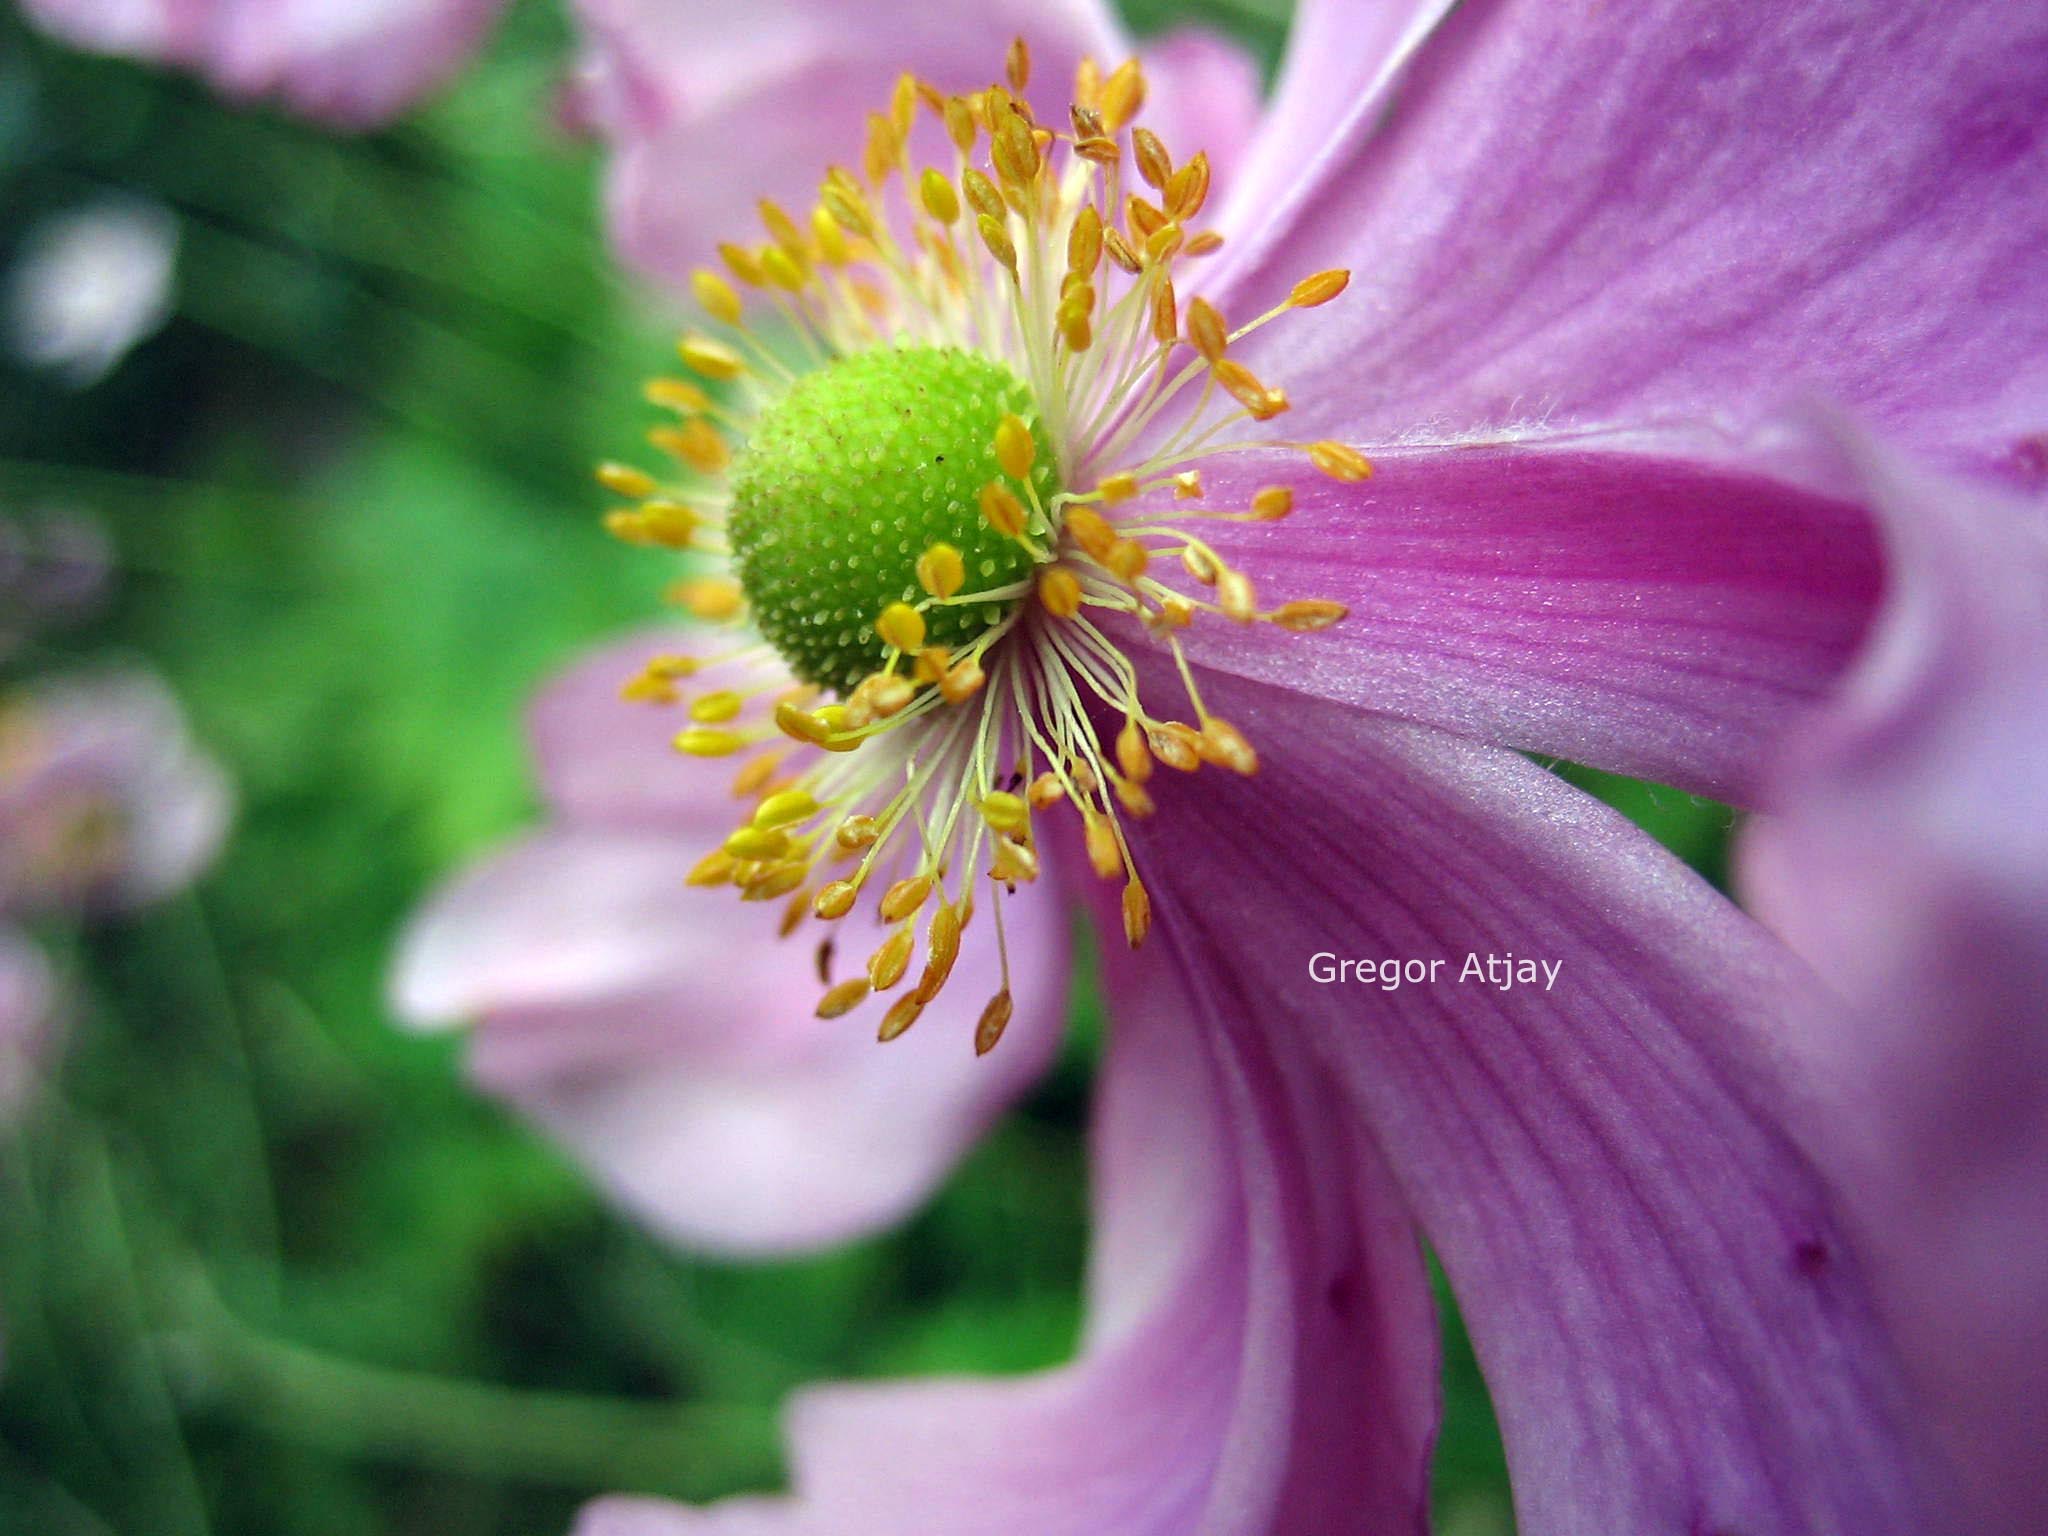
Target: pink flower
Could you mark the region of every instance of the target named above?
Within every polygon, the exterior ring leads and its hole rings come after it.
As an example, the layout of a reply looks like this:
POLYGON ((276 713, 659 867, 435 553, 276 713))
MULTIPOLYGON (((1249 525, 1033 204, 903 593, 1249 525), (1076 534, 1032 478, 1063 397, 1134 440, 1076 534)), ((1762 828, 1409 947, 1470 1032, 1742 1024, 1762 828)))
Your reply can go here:
POLYGON ((54 35, 78 47, 191 70, 232 99, 274 101, 299 114, 345 128, 369 128, 392 118, 443 81, 476 50, 503 5, 503 0, 23 0, 26 13, 54 35))
MULTIPOLYGON (((795 1494, 695 1511, 637 1500, 593 1505, 585 1536, 687 1532, 1373 1532, 1424 1529, 1438 1362, 1420 1240, 1440 1257, 1493 1387, 1525 1532, 2028 1531, 2033 1472, 1943 1427, 2010 1404, 2030 1365, 1937 1422, 1925 1265, 1878 1228, 1854 1028, 1800 957, 1623 820, 1520 755, 1557 755, 1758 805, 1787 738, 1833 696, 1881 605, 1924 580, 1886 483, 1787 403, 1817 393, 1946 470, 2039 482, 2048 391, 2047 14, 2010 5, 1656 4, 1611 21, 1572 4, 1308 2, 1269 111, 1214 186, 1221 250, 1204 258, 1197 165, 1120 134, 1138 75, 1074 70, 1109 24, 1080 4, 1031 17, 1030 119, 971 65, 911 7, 612 10, 620 240, 642 266, 670 272, 702 244, 689 220, 754 153, 858 168, 780 187, 766 233, 690 283, 722 332, 685 341, 686 363, 751 388, 716 401, 679 379, 649 389, 681 422, 657 434, 696 479, 607 466, 615 532, 655 547, 729 546, 740 585, 694 576, 678 595, 706 616, 740 602, 813 694, 786 697, 763 647, 719 665, 673 641, 645 642, 610 665, 651 718, 607 710, 585 670, 542 701, 536 732, 556 824, 457 884, 411 935, 399 995, 418 1016, 479 1019, 478 1068, 682 1236, 750 1248, 853 1230, 912 1201, 1027 1071, 996 1081, 964 1071, 996 1021, 1018 1012, 984 1072, 1046 1046, 1045 893, 1113 872, 1125 893, 1102 908, 1114 1033, 1101 1089, 1090 1331, 1074 1364, 1024 1380, 820 1388, 791 1410, 795 1494), (899 984, 893 937, 928 916, 923 978, 888 1007, 880 1054, 775 1000, 810 968, 808 943, 770 952, 778 916, 841 935, 881 886, 889 937, 860 974, 838 955, 824 1014, 899 984), (883 49, 937 85, 890 92, 864 143, 825 71, 784 95, 769 64, 800 33, 854 77, 883 49), (757 748, 716 831, 702 769, 662 764, 665 735, 696 757, 757 748), (817 352, 801 379, 743 312, 782 305, 817 352), (1008 925, 1008 967, 949 957, 972 900, 969 945, 1008 925), (775 901, 719 911, 681 887, 692 880, 775 901), (1109 139, 1141 208, 1112 202, 1101 179, 1109 139)), ((2042 675, 2026 655, 1982 678, 1989 730, 2042 675)), ((2039 941, 2041 909, 2006 903, 2000 961, 2039 941)), ((1952 1143, 1919 1199, 1971 1164, 1952 1143)), ((2038 973, 1997 972, 2038 1008, 2038 973)), ((2009 1125, 2032 1125, 2034 1073, 2009 1125)))

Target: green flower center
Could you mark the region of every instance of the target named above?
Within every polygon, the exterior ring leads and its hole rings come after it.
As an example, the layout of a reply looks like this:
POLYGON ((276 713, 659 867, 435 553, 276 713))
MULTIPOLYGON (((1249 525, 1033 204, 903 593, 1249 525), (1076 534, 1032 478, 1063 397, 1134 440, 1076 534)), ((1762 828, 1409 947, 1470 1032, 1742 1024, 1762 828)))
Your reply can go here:
MULTIPOLYGON (((1001 472, 994 445, 996 427, 1006 413, 1031 421, 1036 412, 1025 382, 1000 362, 961 349, 920 345, 858 352, 802 377, 761 418, 733 467, 728 533, 735 567, 758 629, 800 679, 846 694, 882 665, 887 654, 873 621, 892 602, 924 602, 916 562, 935 544, 951 545, 963 557, 966 595, 1004 589, 1025 580, 1034 565, 1030 550, 985 523, 979 493, 992 481, 1001 481, 1028 505, 1033 497, 1001 472)), ((930 605, 924 609, 928 645, 956 650, 1007 619, 1022 598, 930 605)), ((1035 423, 1036 456, 1030 477, 1040 506, 1059 490, 1051 446, 1035 423)))

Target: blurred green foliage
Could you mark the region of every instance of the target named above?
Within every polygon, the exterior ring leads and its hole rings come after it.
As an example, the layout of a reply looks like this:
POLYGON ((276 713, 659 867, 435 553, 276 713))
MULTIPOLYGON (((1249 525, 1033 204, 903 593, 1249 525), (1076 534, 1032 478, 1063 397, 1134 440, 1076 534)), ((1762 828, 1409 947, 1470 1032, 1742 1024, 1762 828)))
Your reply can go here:
MULTIPOLYGON (((548 1144, 462 1086, 458 1043, 394 1029, 381 992, 393 932, 432 881, 533 814, 517 719, 531 685, 579 646, 652 613, 659 568, 597 535, 587 472, 639 418, 637 384, 666 354, 667 325, 611 267, 594 218, 595 151, 554 128, 548 106, 570 40, 557 7, 519 6, 479 67, 397 130, 342 140, 264 113, 232 111, 181 79, 61 52, 0 19, 0 268, 38 218, 108 192, 139 193, 174 209, 182 233, 175 318, 103 383, 78 393, 8 362, 0 413, 0 508, 81 508, 105 520, 118 552, 118 591, 101 619, 15 661, 17 671, 142 658, 167 674, 242 794, 235 840, 197 891, 116 925, 51 935, 79 997, 57 1091, 0 1159, 0 1532, 130 1536, 556 1533, 589 1494, 631 1488, 702 1498, 776 1483, 775 1405, 792 1386, 822 1376, 1035 1367, 1071 1349, 1085 1242, 1083 1127, 1097 1021, 1087 996, 1063 1066, 905 1231, 809 1262, 727 1267, 671 1253, 618 1219, 548 1144)), ((1470 1353, 1453 1321, 1439 1482, 1446 1528, 1480 1536, 1508 1528, 1498 1442, 1470 1353)), ((1710 869, 1725 836, 1725 813, 1672 794, 1604 780, 1596 785, 1710 869)), ((1283 21, 1259 0, 1219 0, 1198 10, 1275 56, 1283 21)), ((1176 8, 1150 0, 1132 10, 1154 26, 1176 8)))

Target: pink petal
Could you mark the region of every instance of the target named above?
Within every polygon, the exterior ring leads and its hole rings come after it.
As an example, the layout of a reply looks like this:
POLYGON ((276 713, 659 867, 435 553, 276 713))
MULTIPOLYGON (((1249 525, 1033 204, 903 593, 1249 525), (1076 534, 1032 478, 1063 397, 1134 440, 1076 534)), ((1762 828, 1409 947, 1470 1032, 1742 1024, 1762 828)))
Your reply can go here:
POLYGON ((371 127, 396 115, 458 68, 480 45, 504 0, 23 0, 28 16, 75 46, 189 69, 234 99, 274 99, 300 114, 346 128, 371 127))
POLYGON ((1314 636, 1204 623, 1185 633, 1189 650, 1210 665, 1366 709, 1408 717, 1488 740, 1737 799, 1751 794, 1762 747, 1793 713, 1811 704, 1845 665, 1876 599, 1876 559, 1867 515, 1856 507, 1740 471, 1607 448, 1598 438, 1585 445, 1538 450, 1497 445, 1386 453, 1370 481, 1342 486, 1280 456, 1224 459, 1207 472, 1209 504, 1241 507, 1266 483, 1292 486, 1296 511, 1282 524, 1216 523, 1208 538, 1251 577, 1264 603, 1311 595, 1347 603, 1349 617, 1314 636))
POLYGON ((1004 51, 1013 35, 1025 36, 1033 53, 1031 98, 1047 120, 1063 120, 1076 64, 1084 54, 1111 66, 1132 47, 1106 9, 1090 0, 999 0, 974 6, 886 3, 859 6, 792 0, 738 7, 688 0, 576 0, 586 40, 581 110, 615 149, 607 196, 614 239, 629 262, 672 283, 709 258, 718 239, 756 239, 755 199, 770 197, 800 215, 813 206, 822 175, 830 164, 859 165, 868 114, 886 109, 898 76, 911 69, 947 91, 975 90, 1003 77, 1004 51))
MULTIPOLYGON (((673 737, 690 722, 678 707, 628 702, 621 698, 620 687, 658 656, 709 658, 751 642, 752 636, 702 627, 675 626, 649 630, 595 649, 554 677, 533 701, 526 724, 543 793, 553 813, 570 821, 624 825, 650 823, 697 834, 706 853, 737 824, 741 803, 731 794, 734 760, 688 758, 673 749, 673 737)), ((686 681, 680 685, 688 697, 714 688, 772 686, 789 678, 773 659, 744 668, 722 667, 711 681, 686 681)))
POLYGON ((668 1536, 672 1533, 943 1532, 948 1536, 1112 1536, 1425 1530, 1427 1444, 1436 1409, 1430 1302, 1413 1235, 1370 1148, 1351 1141, 1324 1086, 1220 1018, 1163 953, 1113 956, 1108 981, 1118 1007, 1096 1124, 1097 1227, 1088 1340, 1074 1365, 1031 1377, 823 1388, 799 1398, 790 1417, 797 1491, 792 1498, 740 1500, 699 1512, 647 1500, 607 1500, 585 1511, 578 1536, 668 1536))
POLYGON ((0 1127, 19 1115, 31 1101, 42 1080, 46 1059, 52 1050, 58 1000, 58 982, 45 952, 18 930, 0 924, 0 1127))
POLYGON ((1267 258, 1239 268, 1228 313, 1249 319, 1309 270, 1352 267, 1355 285, 1328 322, 1296 318, 1247 345, 1244 359, 1294 391, 1293 431, 1386 440, 1425 424, 1448 433, 1718 414, 1746 422, 1795 392, 1820 391, 1914 441, 2048 471, 2039 440, 2048 418, 2048 146, 2048 13, 2002 0, 1881 4, 1812 0, 1760 9, 1746 0, 1672 0, 1621 9, 1541 0, 1473 0, 1440 24, 1393 93, 1391 115, 1361 111, 1278 224, 1246 233, 1267 258))
POLYGON ((1256 779, 1176 782, 1144 839, 1158 925, 1197 966, 1190 987, 1223 989, 1264 1029, 1300 1040, 1353 1098, 1365 1137, 1382 1149, 1456 1291, 1501 1414, 1523 1532, 1921 1533, 1942 1527, 1924 1496, 1895 1367, 1832 1191, 1800 1142, 1812 1083, 1795 1070, 1789 1021, 1811 989, 1789 955, 1633 826, 1519 757, 1429 730, 1212 676, 1212 703, 1262 744, 1265 765, 1256 779), (1395 990, 1312 980, 1315 955, 1446 962, 1443 975, 1395 990), (1473 952, 1560 963, 1555 991, 1456 980, 1473 952))
POLYGON ((1778 817, 1751 827, 1740 848, 1745 889, 1769 919, 1832 978, 1854 1009, 1853 1023, 1826 1038, 1849 1082, 1844 1101, 1862 1133, 1856 1183, 1880 1291, 1974 1502, 1956 1528, 2015 1536, 2038 1531, 2048 1503, 2048 1397, 2048 1047, 2048 747, 2048 531, 2038 510, 1908 469, 1869 448, 1852 447, 1886 527, 1892 578, 1869 645, 1835 702, 1786 756, 1778 817))
MULTIPOLYGON (((678 1242, 735 1252, 771 1252, 841 1240, 897 1219, 922 1200, 990 1120, 1036 1080, 1057 1048, 1068 966, 1064 916, 1049 897, 1012 902, 1005 911, 1018 1012, 999 1049, 983 1060, 973 1053, 973 1025, 998 984, 993 925, 985 916, 971 928, 951 983, 911 1032, 884 1048, 874 1041, 875 1003, 842 1020, 818 1021, 810 937, 778 940, 779 907, 739 904, 730 893, 685 887, 684 878, 706 847, 693 837, 638 829, 567 829, 539 834, 459 877, 417 917, 402 947, 393 988, 399 1012, 420 1024, 475 1020, 471 1065, 481 1085, 521 1108, 584 1160, 622 1203, 678 1242)), ((840 931, 835 976, 854 975, 879 931, 840 931)))

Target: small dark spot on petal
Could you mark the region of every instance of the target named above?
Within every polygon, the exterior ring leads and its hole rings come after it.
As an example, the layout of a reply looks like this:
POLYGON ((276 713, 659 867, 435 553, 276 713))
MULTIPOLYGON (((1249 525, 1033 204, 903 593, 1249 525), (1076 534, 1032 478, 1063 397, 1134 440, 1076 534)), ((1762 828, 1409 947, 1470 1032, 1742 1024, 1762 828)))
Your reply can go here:
POLYGON ((1341 1319, 1349 1321, 1354 1314, 1357 1304, 1357 1277, 1354 1271, 1347 1270, 1334 1277, 1329 1283, 1326 1293, 1326 1300, 1332 1311, 1341 1319))
POLYGON ((2048 431, 2030 435, 2017 440, 2008 451, 2007 459, 2010 466, 2029 481, 2048 480, 2048 431))
POLYGON ((1826 1242, 1818 1238, 1808 1238, 1800 1241, 1794 1246, 1793 1255, 1794 1268, 1802 1275, 1808 1278, 1816 1278, 1827 1269, 1831 1261, 1831 1252, 1826 1242))

